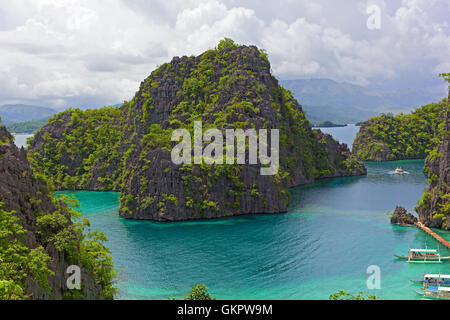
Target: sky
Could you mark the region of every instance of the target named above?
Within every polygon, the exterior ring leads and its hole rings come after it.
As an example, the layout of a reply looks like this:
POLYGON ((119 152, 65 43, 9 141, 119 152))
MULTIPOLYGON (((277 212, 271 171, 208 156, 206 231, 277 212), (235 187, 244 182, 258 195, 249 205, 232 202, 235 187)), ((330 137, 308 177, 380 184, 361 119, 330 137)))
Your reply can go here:
POLYGON ((230 37, 240 44, 254 45, 267 50, 274 75, 280 79, 327 78, 387 91, 410 89, 431 90, 445 93, 446 84, 436 76, 442 72, 450 72, 450 0, 317 0, 279 0, 275 1, 255 0, 86 0, 16 0, 0 2, 0 104, 21 103, 46 106, 60 109, 68 107, 92 107, 119 103, 131 99, 142 81, 160 64, 171 61, 173 56, 196 55, 215 47, 222 38, 230 37))

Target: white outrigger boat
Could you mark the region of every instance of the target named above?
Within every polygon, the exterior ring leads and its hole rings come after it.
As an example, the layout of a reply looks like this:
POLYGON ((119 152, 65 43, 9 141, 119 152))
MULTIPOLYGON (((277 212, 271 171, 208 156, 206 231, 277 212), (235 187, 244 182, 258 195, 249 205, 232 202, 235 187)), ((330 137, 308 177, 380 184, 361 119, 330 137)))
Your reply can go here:
POLYGON ((435 299, 437 299, 450 300, 450 287, 444 287, 440 286, 438 287, 434 287, 424 288, 423 287, 422 292, 416 291, 417 294, 421 295, 426 298, 435 299))
POLYGON ((424 280, 410 280, 414 283, 419 284, 423 284, 424 288, 431 287, 450 287, 450 275, 442 274, 424 274, 423 279, 424 280))
POLYGON ((442 258, 437 249, 409 249, 409 251, 408 256, 403 256, 395 254, 393 255, 399 259, 403 259, 408 260, 409 263, 440 263, 444 261, 450 260, 450 256, 448 257, 443 257, 442 258))

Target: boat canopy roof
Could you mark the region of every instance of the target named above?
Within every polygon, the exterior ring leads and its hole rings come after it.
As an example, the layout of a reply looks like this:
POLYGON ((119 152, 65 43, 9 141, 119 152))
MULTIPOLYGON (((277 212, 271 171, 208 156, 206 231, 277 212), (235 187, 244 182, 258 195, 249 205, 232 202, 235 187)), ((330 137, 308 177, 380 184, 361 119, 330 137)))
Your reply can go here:
POLYGON ((442 274, 443 275, 435 274, 426 274, 425 273, 424 278, 437 278, 446 279, 450 279, 450 275, 442 274))
POLYGON ((440 287, 439 286, 438 291, 441 291, 450 292, 450 287, 440 287))
POLYGON ((410 249, 411 252, 420 252, 431 253, 435 253, 438 251, 435 249, 410 249))

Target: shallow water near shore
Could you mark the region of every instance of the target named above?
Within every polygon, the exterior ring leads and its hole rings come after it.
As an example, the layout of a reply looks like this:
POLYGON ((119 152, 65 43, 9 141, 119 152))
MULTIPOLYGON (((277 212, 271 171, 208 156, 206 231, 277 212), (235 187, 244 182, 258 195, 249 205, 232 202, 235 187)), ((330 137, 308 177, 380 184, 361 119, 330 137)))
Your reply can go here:
MULTIPOLYGON (((108 238, 115 265, 120 273, 118 285, 120 289, 119 299, 167 299, 171 296, 182 300, 194 283, 206 284, 217 299, 328 299, 331 294, 342 289, 355 293, 359 291, 386 299, 421 299, 415 292, 420 286, 411 284, 410 279, 421 279, 424 273, 450 273, 450 263, 434 264, 411 264, 395 258, 393 254, 406 254, 409 248, 438 247, 437 242, 417 228, 391 225, 386 212, 394 210, 396 205, 402 205, 412 212, 426 185, 426 179, 422 171, 424 162, 420 160, 376 163, 366 163, 368 176, 319 180, 312 184, 290 189, 292 195, 288 213, 272 215, 254 215, 207 221, 198 221, 175 223, 159 223, 147 221, 133 221, 120 218, 118 214, 118 194, 110 192, 63 192, 75 195, 81 203, 83 216, 88 217, 93 227, 105 232, 108 238), (381 290, 368 290, 366 283, 369 276, 366 271, 370 265, 379 266, 381 271, 381 290), (408 171, 407 175, 388 174, 399 166, 408 171)), ((356 133, 353 127, 324 129, 350 145, 356 133)), ((440 236, 450 239, 450 232, 439 231, 440 236)), ((441 255, 450 255, 449 250, 441 249, 441 255)))

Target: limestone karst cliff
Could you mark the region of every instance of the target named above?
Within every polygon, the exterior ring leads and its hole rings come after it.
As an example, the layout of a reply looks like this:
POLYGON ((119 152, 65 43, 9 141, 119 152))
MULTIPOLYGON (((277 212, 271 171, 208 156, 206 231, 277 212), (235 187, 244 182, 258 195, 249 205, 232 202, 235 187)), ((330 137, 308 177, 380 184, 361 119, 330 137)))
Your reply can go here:
POLYGON ((82 227, 72 222, 75 212, 53 194, 52 186, 43 175, 33 171, 27 159, 26 150, 17 148, 11 135, 4 127, 0 125, 0 299, 95 299, 112 298, 113 291, 111 285, 112 265, 108 260, 107 249, 100 243, 86 239, 82 232, 82 227), (81 290, 68 290, 66 283, 68 277, 67 268, 71 265, 78 265, 81 271, 81 290), (98 263, 98 253, 103 253, 101 267, 98 263))
POLYGON ((436 149, 432 151, 427 158, 425 166, 429 181, 429 185, 416 208, 420 218, 424 224, 430 227, 440 228, 446 230, 450 230, 450 189, 449 185, 450 177, 450 109, 447 103, 447 109, 443 116, 444 121, 442 127, 440 128, 439 143, 436 149))
POLYGON ((143 81, 133 99, 121 107, 90 111, 70 110, 56 116, 37 133, 31 144, 30 157, 36 169, 51 177, 59 189, 114 190, 121 192, 120 215, 126 218, 174 221, 221 217, 245 214, 286 212, 289 201, 289 187, 312 182, 319 178, 361 175, 366 173, 364 165, 355 159, 346 146, 335 141, 331 136, 312 129, 301 107, 288 90, 281 87, 270 71, 270 65, 265 52, 253 46, 239 46, 225 39, 214 49, 197 56, 173 58, 171 62, 162 65, 143 81), (192 133, 195 121, 202 121, 203 130, 216 128, 223 132, 227 129, 279 129, 279 169, 276 175, 260 175, 261 164, 191 164, 175 164, 171 158, 171 150, 177 143, 170 140, 174 129, 185 129, 192 133))
POLYGON ((400 114, 396 115, 388 114, 384 114, 372 118, 362 123, 353 145, 352 151, 358 159, 365 161, 385 161, 415 159, 425 159, 430 151, 436 146, 436 140, 439 126, 442 122, 442 114, 447 106, 445 99, 440 102, 423 106, 408 114, 400 114))

